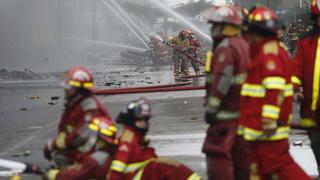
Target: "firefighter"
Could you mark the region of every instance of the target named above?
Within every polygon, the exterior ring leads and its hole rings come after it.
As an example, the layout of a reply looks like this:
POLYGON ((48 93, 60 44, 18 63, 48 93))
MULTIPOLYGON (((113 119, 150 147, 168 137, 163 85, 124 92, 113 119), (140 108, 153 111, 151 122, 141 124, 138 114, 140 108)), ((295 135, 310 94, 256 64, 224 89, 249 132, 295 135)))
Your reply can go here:
MULTIPOLYGON (((201 56, 201 44, 200 40, 199 40, 195 37, 195 33, 191 30, 187 30, 188 34, 188 38, 190 46, 189 46, 188 50, 188 54, 196 59, 198 59, 199 60, 201 56)), ((190 59, 191 63, 192 66, 196 74, 197 75, 201 75, 201 72, 198 63, 190 59)))
POLYGON ((179 76, 180 70, 181 67, 181 73, 183 73, 185 75, 189 75, 189 58, 184 54, 186 54, 190 44, 188 38, 188 32, 184 30, 183 30, 179 33, 178 37, 173 38, 170 42, 173 45, 178 49, 176 49, 173 50, 174 68, 174 75, 175 77, 179 76))
POLYGON ((183 180, 184 179, 191 179, 198 180, 202 178, 184 165, 172 159, 158 157, 155 152, 154 148, 148 146, 149 142, 145 137, 149 128, 149 121, 151 117, 151 109, 149 104, 145 98, 141 98, 131 102, 127 106, 125 112, 120 112, 116 120, 118 122, 124 125, 124 129, 119 139, 119 145, 118 150, 115 154, 107 177, 108 180, 123 179, 149 180, 171 179, 183 180))
POLYGON ((94 146, 93 140, 87 140, 86 136, 88 132, 87 131, 86 124, 94 117, 102 116, 110 119, 108 113, 98 100, 92 93, 92 89, 94 88, 94 82, 92 73, 86 67, 75 67, 68 70, 65 80, 62 84, 65 92, 65 108, 59 124, 57 137, 48 141, 44 148, 44 155, 46 159, 51 160, 59 167, 66 167, 73 164, 82 158, 93 150, 94 146))
POLYGON ((106 175, 112 160, 112 156, 117 148, 117 143, 116 134, 117 130, 115 126, 109 118, 103 117, 93 117, 92 120, 85 124, 82 128, 82 132, 78 139, 80 141, 85 141, 90 142, 90 144, 93 148, 87 153, 80 158, 77 159, 72 165, 65 167, 60 168, 55 168, 51 169, 44 174, 43 179, 50 180, 76 180, 99 179, 104 179, 106 175))
POLYGON ((234 180, 232 179, 246 180, 249 176, 249 169, 247 157, 249 153, 249 148, 247 142, 243 140, 241 136, 237 136, 237 127, 239 115, 239 98, 241 85, 246 77, 246 66, 250 63, 249 52, 249 47, 246 41, 241 36, 243 18, 242 17, 241 9, 235 6, 229 5, 222 5, 212 7, 203 14, 208 20, 208 22, 212 25, 211 30, 212 36, 214 43, 213 49, 214 59, 208 59, 205 66, 210 67, 207 71, 206 86, 206 104, 205 121, 210 125, 207 131, 207 135, 202 150, 206 154, 207 162, 207 171, 208 179, 212 180, 214 179, 218 180, 223 179, 234 180))
POLYGON ((249 66, 247 78, 242 87, 240 101, 240 116, 238 133, 243 136, 246 141, 250 142, 251 151, 250 156, 250 179, 262 179, 301 180, 310 179, 306 173, 295 163, 289 152, 289 145, 288 140, 292 115, 292 106, 293 86, 291 82, 291 78, 292 72, 288 55, 280 45, 277 35, 282 30, 283 25, 274 12, 266 7, 260 6, 250 10, 247 20, 249 41, 250 43, 250 53, 252 61, 249 66))
POLYGON ((294 58, 294 75, 292 79, 295 84, 295 99, 301 103, 301 109, 300 111, 301 115, 300 126, 308 130, 308 134, 311 141, 311 147, 313 150, 319 167, 320 164, 320 119, 319 82, 320 70, 319 72, 320 60, 320 48, 318 44, 320 43, 320 38, 319 34, 320 30, 320 5, 318 1, 314 0, 311 4, 311 16, 313 20, 313 29, 304 37, 297 41, 297 50, 296 54, 294 58), (303 91, 300 91, 300 86, 302 87, 303 91))

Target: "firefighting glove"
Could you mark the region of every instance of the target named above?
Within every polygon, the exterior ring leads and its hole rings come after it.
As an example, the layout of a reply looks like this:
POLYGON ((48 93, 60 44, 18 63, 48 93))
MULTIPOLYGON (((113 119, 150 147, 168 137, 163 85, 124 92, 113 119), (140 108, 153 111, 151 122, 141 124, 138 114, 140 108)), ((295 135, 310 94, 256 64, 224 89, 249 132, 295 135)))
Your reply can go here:
POLYGON ((275 134, 277 129, 277 121, 273 119, 263 118, 262 121, 262 129, 264 133, 265 136, 269 137, 275 134))
POLYGON ((51 141, 50 139, 46 144, 43 150, 43 154, 46 159, 50 161, 52 160, 53 143, 52 139, 51 141))
POLYGON ((218 110, 208 107, 206 109, 204 120, 205 118, 206 123, 211 124, 216 119, 216 115, 217 111, 218 110))

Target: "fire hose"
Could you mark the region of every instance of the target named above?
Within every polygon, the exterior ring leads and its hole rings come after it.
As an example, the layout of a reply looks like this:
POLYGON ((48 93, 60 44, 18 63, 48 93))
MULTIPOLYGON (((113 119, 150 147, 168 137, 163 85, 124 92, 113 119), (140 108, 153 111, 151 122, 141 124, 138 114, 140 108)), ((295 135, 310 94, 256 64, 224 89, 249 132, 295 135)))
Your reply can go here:
POLYGON ((205 63, 202 62, 197 59, 189 54, 183 51, 168 41, 164 40, 162 42, 166 45, 171 47, 183 54, 187 56, 189 59, 190 57, 190 60, 194 61, 204 66, 205 66, 205 63))
POLYGON ((188 78, 199 77, 201 77, 201 75, 197 75, 195 76, 184 76, 177 79, 176 80, 180 81, 180 82, 172 84, 166 84, 154 86, 144 86, 138 87, 124 88, 104 89, 95 89, 93 92, 98 95, 108 95, 125 94, 138 93, 155 92, 159 92, 178 91, 197 90, 200 90, 205 88, 205 86, 187 86, 185 85, 190 85, 193 81, 193 80, 188 78))

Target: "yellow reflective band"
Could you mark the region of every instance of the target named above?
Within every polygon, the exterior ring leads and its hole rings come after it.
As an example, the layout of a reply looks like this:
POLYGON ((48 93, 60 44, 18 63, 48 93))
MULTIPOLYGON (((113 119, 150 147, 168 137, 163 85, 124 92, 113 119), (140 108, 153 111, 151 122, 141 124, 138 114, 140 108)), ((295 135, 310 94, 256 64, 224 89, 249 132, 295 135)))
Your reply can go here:
POLYGON ((126 167, 126 164, 121 161, 117 160, 113 160, 111 166, 111 170, 113 170, 121 173, 125 171, 126 167))
POLYGON ((201 177, 196 173, 194 173, 190 175, 187 179, 188 180, 201 180, 201 177))
POLYGON ((255 21, 261 21, 262 19, 262 15, 260 14, 256 14, 254 18, 255 21))
POLYGON ((276 106, 270 105, 263 105, 262 110, 262 117, 268 118, 277 119, 279 118, 280 110, 280 108, 276 106))
POLYGON ((93 122, 94 124, 99 125, 100 121, 98 119, 94 119, 93 122))
POLYGON ((246 73, 241 73, 243 74, 238 74, 234 76, 233 75, 232 81, 231 79, 232 84, 237 84, 235 85, 243 84, 245 82, 247 75, 246 73))
POLYGON ((113 132, 116 132, 117 130, 117 128, 115 126, 111 125, 111 127, 110 125, 108 129, 113 132))
POLYGON ((99 127, 96 125, 92 123, 90 125, 89 123, 89 128, 94 131, 98 131, 99 127))
POLYGON ((56 169, 52 169, 48 171, 47 176, 48 180, 55 180, 58 178, 56 178, 58 174, 60 171, 61 170, 56 169))
POLYGON ((211 64, 213 56, 213 53, 211 51, 207 51, 206 56, 205 71, 207 73, 211 72, 211 64))
POLYGON ((81 87, 81 83, 77 81, 70 80, 68 83, 70 86, 79 87, 81 87))
POLYGON ((244 134, 244 130, 243 126, 239 125, 237 131, 237 135, 243 135, 244 134))
POLYGON ((292 76, 291 78, 291 82, 295 84, 301 85, 301 80, 296 76, 292 76))
POLYGON ((128 164, 125 170, 126 173, 128 173, 136 171, 142 168, 150 162, 154 160, 154 158, 149 158, 151 159, 148 159, 144 161, 130 164, 128 164))
POLYGON ((246 83, 242 85, 241 95, 244 96, 254 97, 258 97, 260 98, 265 96, 266 92, 265 88, 263 86, 256 84, 250 84, 246 83))
POLYGON ((281 77, 266 77, 268 78, 264 78, 262 82, 263 86, 267 89, 279 89, 281 90, 285 88, 285 79, 281 77))
POLYGON ((237 111, 219 111, 216 115, 217 120, 226 120, 235 119, 239 117, 239 112, 237 111))
POLYGON ((294 91, 293 86, 292 84, 286 84, 284 92, 284 96, 286 97, 293 96, 294 95, 294 91))
POLYGON ((133 178, 133 180, 141 180, 142 174, 143 176, 143 169, 144 171, 143 167, 142 169, 138 171, 138 172, 133 178))
POLYGON ((302 118, 300 121, 300 126, 306 128, 316 127, 316 123, 314 119, 308 118, 302 118))
POLYGON ((319 90, 320 72, 320 42, 320 38, 319 36, 318 40, 316 56, 314 68, 313 83, 313 88, 311 110, 315 111, 317 106, 317 103, 319 94, 319 90))
POLYGON ((66 147, 65 141, 66 135, 64 132, 62 132, 58 134, 58 136, 55 141, 56 146, 60 149, 65 149, 66 147))
POLYGON ((273 141, 277 140, 286 139, 289 137, 290 127, 288 126, 278 127, 274 135, 270 136, 266 136, 263 132, 264 131, 259 130, 255 130, 247 127, 243 128, 243 132, 242 134, 245 140, 252 141, 258 140, 265 141, 273 141))
POLYGON ((221 100, 217 97, 213 96, 209 96, 208 101, 208 106, 215 108, 219 107, 219 106, 221 102, 221 100))
POLYGON ((114 133, 111 131, 107 129, 102 129, 99 131, 103 134, 108 136, 112 136, 114 133))
POLYGON ((85 82, 87 83, 83 83, 83 87, 88 88, 92 88, 93 87, 93 83, 89 82, 85 82))

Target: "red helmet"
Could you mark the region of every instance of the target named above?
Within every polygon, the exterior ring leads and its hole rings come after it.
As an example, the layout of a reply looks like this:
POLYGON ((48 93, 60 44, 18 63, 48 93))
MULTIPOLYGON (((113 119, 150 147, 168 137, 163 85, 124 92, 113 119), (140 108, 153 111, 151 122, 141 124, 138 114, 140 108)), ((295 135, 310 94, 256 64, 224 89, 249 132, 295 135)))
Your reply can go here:
POLYGON ((279 30, 283 29, 284 28, 284 24, 278 18, 275 12, 268 8, 263 6, 259 6, 261 7, 255 7, 250 10, 247 19, 248 27, 257 27, 271 32, 277 34, 279 30))
POLYGON ((312 0, 311 5, 311 14, 314 15, 319 15, 320 13, 320 9, 319 4, 320 6, 320 1, 318 0, 312 0))
POLYGON ((188 31, 186 30, 182 30, 181 32, 180 30, 179 37, 187 37, 188 35, 188 31))
POLYGON ((223 5, 219 6, 213 6, 209 9, 203 12, 202 15, 203 16, 207 19, 209 23, 226 23, 235 25, 239 26, 242 25, 243 17, 242 13, 241 8, 231 5, 223 5))
POLYGON ((101 140, 115 145, 118 143, 117 140, 116 136, 117 132, 117 128, 116 127, 110 119, 105 117, 94 117, 91 122, 90 121, 89 128, 93 131, 98 131, 98 135, 101 140))
POLYGON ((74 87, 78 88, 82 88, 90 90, 93 88, 94 88, 94 81, 93 76, 90 70, 84 67, 73 67, 67 71, 67 76, 65 81, 62 85, 66 88, 74 87))

